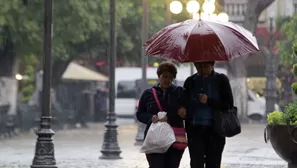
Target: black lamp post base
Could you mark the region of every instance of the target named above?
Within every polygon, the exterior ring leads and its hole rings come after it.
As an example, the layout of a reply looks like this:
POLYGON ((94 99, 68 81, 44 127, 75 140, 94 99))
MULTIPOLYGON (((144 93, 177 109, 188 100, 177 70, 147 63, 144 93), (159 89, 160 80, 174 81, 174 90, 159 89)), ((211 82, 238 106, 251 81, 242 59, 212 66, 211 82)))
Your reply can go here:
POLYGON ((105 151, 101 151, 103 155, 99 157, 101 158, 98 159, 113 160, 118 160, 123 158, 120 156, 121 151, 107 151, 109 152, 105 151))
POLYGON ((31 168, 57 168, 54 153, 54 145, 52 137, 54 135, 54 131, 51 129, 41 129, 36 132, 36 133, 38 136, 35 149, 35 154, 31 168))
POLYGON ((108 123, 105 125, 106 129, 104 136, 104 141, 102 147, 102 151, 101 149, 102 156, 99 158, 102 159, 111 159, 109 160, 116 159, 121 159, 120 155, 121 151, 119 145, 118 146, 117 135, 117 129, 118 125, 113 121, 115 121, 113 117, 112 120, 112 122, 108 123))

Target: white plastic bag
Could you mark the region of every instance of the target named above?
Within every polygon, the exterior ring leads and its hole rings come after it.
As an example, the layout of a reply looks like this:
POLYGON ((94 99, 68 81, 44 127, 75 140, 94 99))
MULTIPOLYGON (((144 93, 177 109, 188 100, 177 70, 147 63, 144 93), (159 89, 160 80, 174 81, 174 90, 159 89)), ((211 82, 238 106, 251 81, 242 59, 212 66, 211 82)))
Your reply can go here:
POLYGON ((150 126, 143 144, 140 150, 141 153, 147 153, 145 154, 156 153, 165 153, 169 148, 176 140, 174 132, 171 126, 166 122, 159 122, 155 123, 152 123, 151 126, 150 126))

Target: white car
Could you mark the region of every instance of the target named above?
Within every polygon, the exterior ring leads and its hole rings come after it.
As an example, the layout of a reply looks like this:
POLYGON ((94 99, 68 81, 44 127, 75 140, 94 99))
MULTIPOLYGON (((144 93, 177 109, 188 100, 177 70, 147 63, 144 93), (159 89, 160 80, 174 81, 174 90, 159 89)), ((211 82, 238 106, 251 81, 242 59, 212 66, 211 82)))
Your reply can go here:
MULTIPOLYGON (((251 90, 249 88, 248 93, 248 108, 247 115, 249 118, 250 119, 254 121, 260 121, 265 118, 264 117, 266 114, 266 101, 264 97, 261 97, 251 90)), ((275 104, 275 110, 280 111, 280 108, 278 104, 275 104)))
MULTIPOLYGON (((116 93, 115 106, 115 112, 118 117, 125 118, 133 118, 135 115, 135 108, 138 104, 138 100, 136 100, 140 97, 141 93, 137 88, 140 86, 136 86, 137 81, 141 80, 142 76, 142 69, 139 67, 118 67, 120 68, 116 68, 115 77, 115 89, 116 93)), ((156 70, 157 72, 157 67, 148 67, 147 70, 148 87, 149 87, 154 84, 158 80, 156 70)), ((185 80, 189 75, 182 69, 178 69, 177 80, 185 80)))

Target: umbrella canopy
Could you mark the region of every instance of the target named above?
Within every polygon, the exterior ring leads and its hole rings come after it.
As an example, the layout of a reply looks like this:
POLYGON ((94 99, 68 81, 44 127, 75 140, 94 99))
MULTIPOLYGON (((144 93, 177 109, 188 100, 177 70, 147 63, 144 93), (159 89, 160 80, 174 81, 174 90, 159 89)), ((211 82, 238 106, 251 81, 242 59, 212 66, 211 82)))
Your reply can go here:
POLYGON ((80 80, 102 81, 106 81, 110 80, 104 75, 89 69, 78 64, 74 62, 71 62, 68 66, 64 73, 62 77, 62 79, 80 80))
POLYGON ((175 60, 181 62, 217 61, 226 61, 255 52, 260 51, 256 39, 251 32, 236 24, 229 22, 224 22, 196 20, 188 20, 170 25, 162 29, 146 42, 146 56, 155 56, 175 60))

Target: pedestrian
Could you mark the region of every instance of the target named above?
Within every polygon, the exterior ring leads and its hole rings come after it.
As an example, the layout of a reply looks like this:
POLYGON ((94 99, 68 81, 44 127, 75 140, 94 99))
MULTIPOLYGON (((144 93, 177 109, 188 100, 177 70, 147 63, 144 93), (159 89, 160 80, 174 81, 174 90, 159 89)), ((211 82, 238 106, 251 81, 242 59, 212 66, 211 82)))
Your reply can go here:
POLYGON ((106 121, 107 111, 107 100, 108 96, 105 90, 101 88, 98 88, 96 91, 95 96, 94 94, 95 103, 94 120, 96 122, 104 122, 106 121))
MULTIPOLYGON (((178 115, 177 111, 180 109, 184 90, 183 87, 177 86, 172 83, 176 77, 177 73, 177 68, 173 63, 165 62, 166 63, 161 63, 157 69, 157 75, 160 82, 151 88, 146 89, 143 93, 139 101, 139 105, 136 114, 137 120, 147 125, 145 131, 145 136, 146 136, 148 129, 152 123, 161 122, 168 122, 169 125, 176 128, 184 128, 183 119, 178 115), (167 116, 161 119, 158 119, 157 114, 160 111, 156 102, 155 98, 153 94, 153 89, 155 89, 157 97, 159 100, 162 107, 163 111, 167 112, 167 116)), ((184 151, 183 149, 177 149, 172 146, 164 153, 159 153, 145 154, 150 168, 178 168, 184 151)))
POLYGON ((219 136, 213 129, 213 118, 212 114, 223 109, 227 109, 233 106, 233 96, 229 80, 226 75, 218 73, 214 71, 214 60, 209 62, 194 62, 197 72, 197 73, 187 78, 184 84, 186 98, 186 115, 184 110, 179 110, 178 112, 180 116, 186 118, 186 128, 188 140, 188 145, 190 157, 190 162, 191 168, 220 168, 223 150, 225 145, 225 137, 219 136))

